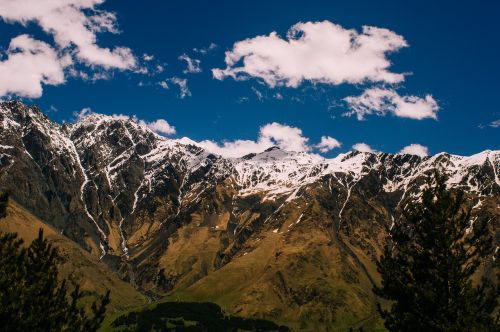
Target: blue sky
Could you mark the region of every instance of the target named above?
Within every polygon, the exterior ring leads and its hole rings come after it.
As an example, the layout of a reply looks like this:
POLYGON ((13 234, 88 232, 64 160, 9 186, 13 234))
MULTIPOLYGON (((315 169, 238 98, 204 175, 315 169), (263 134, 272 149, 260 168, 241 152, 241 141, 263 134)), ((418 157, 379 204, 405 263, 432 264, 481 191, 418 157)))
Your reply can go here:
POLYGON ((73 121, 75 112, 88 108, 97 113, 134 115, 148 123, 164 118, 176 131, 172 138, 188 137, 220 152, 226 148, 247 151, 273 144, 320 153, 328 157, 350 150, 354 144, 363 142, 375 150, 394 153, 411 144, 420 144, 433 154, 443 151, 467 155, 487 149, 500 149, 500 108, 498 104, 500 67, 500 49, 499 42, 500 2, 494 0, 477 2, 433 1, 256 1, 242 3, 237 1, 151 0, 134 1, 102 0, 85 0, 89 6, 70 12, 80 18, 99 17, 92 33, 97 39, 93 45, 76 39, 65 23, 39 0, 0 0, 0 45, 2 52, 0 67, 0 93, 2 99, 19 98, 37 104, 55 121, 73 121), (32 47, 38 40, 54 51, 39 48, 37 54, 47 52, 46 63, 62 67, 50 72, 52 83, 41 77, 42 92, 10 86, 30 73, 16 71, 11 58, 21 51, 8 49, 13 40, 23 47, 32 47), (381 42, 376 33, 363 33, 363 26, 385 28, 384 37, 393 43, 379 51, 357 52, 337 53, 345 45, 332 39, 353 28, 359 45, 381 42), (225 52, 230 52, 241 61, 228 67, 223 79, 215 79, 211 69, 226 69, 225 52), (178 58, 184 54, 193 61, 199 60, 200 72, 186 72, 187 62, 178 58), (189 90, 183 98, 174 78, 185 81, 189 90), (287 31, 300 21, 298 36, 287 38, 287 31), (334 138, 341 146, 332 142, 322 147, 317 145, 323 137, 334 138), (260 63, 246 66, 242 61, 256 56, 260 63), (315 55, 313 60, 301 53, 305 46, 315 55), (325 41, 319 44, 300 39, 304 36, 325 41), (369 66, 371 62, 390 61, 390 65, 369 66), (232 47, 247 40, 244 51, 232 47), (122 47, 130 53, 117 52, 115 47, 122 47), (279 44, 285 51, 272 53, 279 44), (274 39, 268 36, 274 31, 278 34, 274 39), (345 98, 350 96, 354 98, 350 104, 345 98), (29 39, 15 39, 27 34, 29 39), (234 145, 221 146, 224 141, 234 145), (266 36, 260 42, 256 36, 266 36), (107 47, 112 53, 102 53, 107 47), (145 54, 154 58, 146 61, 145 54), (208 50, 213 43, 218 46, 208 50))

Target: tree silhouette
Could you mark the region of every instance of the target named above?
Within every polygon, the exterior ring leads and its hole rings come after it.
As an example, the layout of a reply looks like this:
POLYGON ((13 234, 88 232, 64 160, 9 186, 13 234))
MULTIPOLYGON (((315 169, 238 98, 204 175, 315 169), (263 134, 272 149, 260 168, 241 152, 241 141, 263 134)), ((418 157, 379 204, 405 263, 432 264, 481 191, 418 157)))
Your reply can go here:
POLYGON ((6 215, 6 210, 8 202, 9 196, 7 193, 0 193, 0 218, 4 218, 6 215))
POLYGON ((479 284, 474 285, 471 279, 485 259, 493 257, 494 253, 491 236, 488 230, 488 220, 483 218, 471 222, 471 207, 464 208, 464 191, 452 192, 446 188, 446 177, 435 172, 434 177, 429 177, 420 202, 411 203, 403 210, 403 218, 394 224, 387 239, 383 254, 377 265, 382 278, 382 286, 375 288, 375 294, 392 302, 390 310, 383 310, 379 305, 379 310, 385 322, 385 326, 391 331, 500 331, 499 316, 494 314, 500 293, 497 285, 483 277, 479 284))
MULTIPOLYGON (((83 297, 77 285, 73 291, 69 292, 65 280, 58 282, 58 268, 59 256, 56 248, 52 247, 43 236, 43 230, 40 228, 38 236, 27 248, 23 247, 23 240, 19 239, 15 233, 0 233, 0 321, 2 331, 96 331, 104 318, 106 306, 109 302, 109 291, 90 307, 93 314, 89 315, 79 301, 83 297)), ((5 216, 8 199, 8 195, 0 195, 0 216, 5 216)))

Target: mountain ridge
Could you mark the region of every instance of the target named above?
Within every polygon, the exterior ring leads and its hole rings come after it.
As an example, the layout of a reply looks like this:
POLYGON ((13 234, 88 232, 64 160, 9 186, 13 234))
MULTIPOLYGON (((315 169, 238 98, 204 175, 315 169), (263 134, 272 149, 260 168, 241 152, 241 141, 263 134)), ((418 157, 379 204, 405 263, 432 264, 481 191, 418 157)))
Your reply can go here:
POLYGON ((39 109, 16 102, 0 103, 0 173, 0 190, 10 190, 18 203, 99 258, 120 276, 142 291, 163 294, 178 293, 195 300, 215 300, 230 312, 276 320, 283 323, 300 318, 311 324, 307 317, 346 324, 355 321, 373 309, 371 286, 377 279, 374 263, 380 252, 387 230, 408 201, 418 198, 428 175, 438 168, 447 173, 449 187, 465 189, 475 217, 495 216, 491 226, 498 246, 498 221, 500 201, 500 151, 486 151, 467 157, 442 153, 427 157, 400 154, 349 152, 330 159, 301 152, 288 152, 275 147, 239 158, 223 158, 192 144, 186 139, 168 139, 156 134, 133 118, 88 114, 73 124, 60 125, 52 122, 39 109), (251 265, 257 279, 249 278, 262 287, 247 283, 239 270, 248 270, 251 265), (231 290, 224 286, 229 275, 237 282, 231 290), (214 289, 224 290, 227 295, 219 298, 214 289))

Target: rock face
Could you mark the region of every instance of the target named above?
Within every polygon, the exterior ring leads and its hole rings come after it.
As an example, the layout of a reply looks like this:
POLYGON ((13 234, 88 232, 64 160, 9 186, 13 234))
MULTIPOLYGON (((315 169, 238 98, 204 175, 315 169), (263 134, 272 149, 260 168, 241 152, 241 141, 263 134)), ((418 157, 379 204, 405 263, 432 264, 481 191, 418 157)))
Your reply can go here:
POLYGON ((497 244, 500 209, 500 151, 485 151, 467 158, 444 153, 424 158, 410 155, 350 152, 331 159, 273 148, 237 159, 226 159, 209 153, 186 139, 172 140, 159 136, 130 118, 92 114, 79 119, 76 123, 62 126, 52 122, 38 109, 18 102, 0 103, 0 190, 10 190, 15 201, 105 262, 122 277, 141 290, 156 293, 172 292, 195 299, 214 301, 233 313, 276 320, 306 330, 320 330, 330 321, 340 327, 373 318, 374 300, 370 285, 378 279, 373 262, 380 253, 387 230, 408 201, 418 199, 427 175, 440 168, 448 174, 450 187, 465 189, 476 217, 490 217, 497 244))

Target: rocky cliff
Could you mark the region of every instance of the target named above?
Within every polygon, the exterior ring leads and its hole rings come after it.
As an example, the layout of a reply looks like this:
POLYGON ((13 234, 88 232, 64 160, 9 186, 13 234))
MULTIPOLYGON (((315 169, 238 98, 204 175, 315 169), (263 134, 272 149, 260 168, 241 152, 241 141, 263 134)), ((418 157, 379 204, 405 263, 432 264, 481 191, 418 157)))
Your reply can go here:
POLYGON ((500 151, 486 151, 467 157, 443 153, 430 157, 396 154, 350 152, 331 159, 273 148, 236 159, 227 159, 207 152, 188 139, 174 140, 161 137, 129 117, 88 114, 71 124, 60 125, 49 120, 38 108, 17 102, 0 103, 0 190, 10 190, 16 202, 103 261, 122 278, 142 291, 151 294, 172 294, 190 299, 215 301, 233 313, 285 322, 302 329, 321 330, 326 322, 333 322, 338 326, 347 326, 372 319, 374 315, 374 296, 371 291, 372 284, 378 281, 374 261, 380 253, 387 231, 407 203, 418 198, 427 175, 438 169, 448 174, 449 187, 465 189, 475 218, 488 218, 497 244, 500 209, 500 151))

